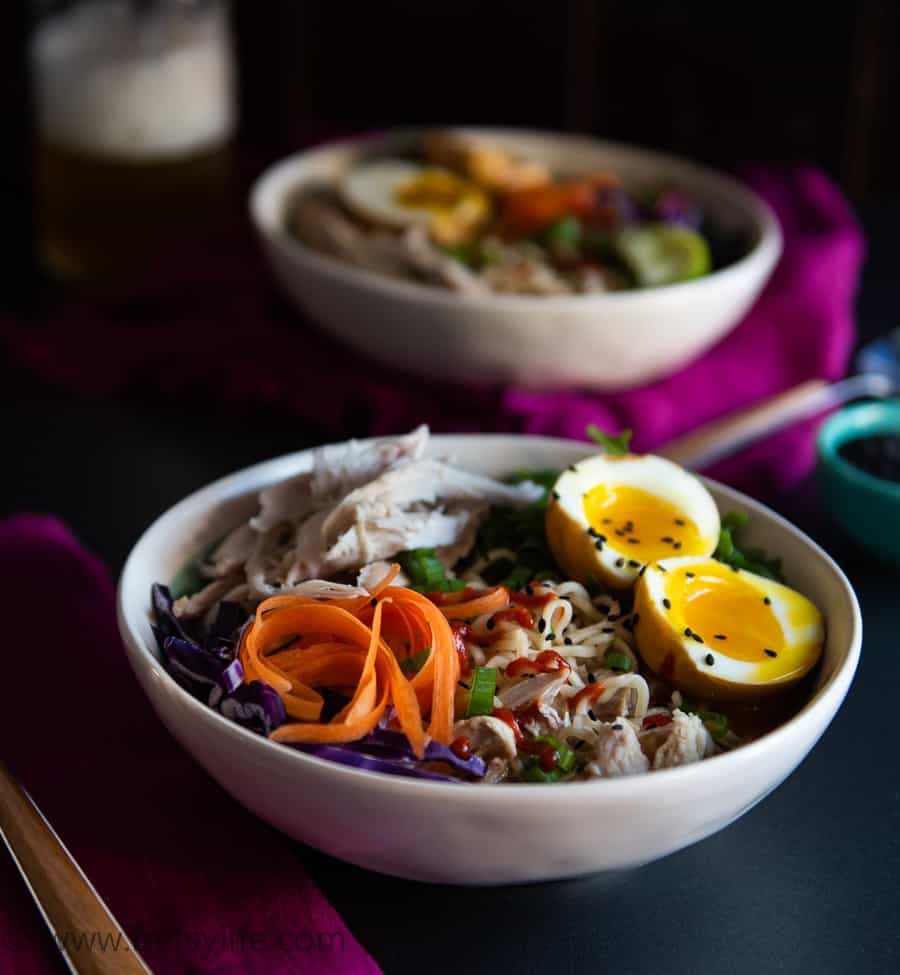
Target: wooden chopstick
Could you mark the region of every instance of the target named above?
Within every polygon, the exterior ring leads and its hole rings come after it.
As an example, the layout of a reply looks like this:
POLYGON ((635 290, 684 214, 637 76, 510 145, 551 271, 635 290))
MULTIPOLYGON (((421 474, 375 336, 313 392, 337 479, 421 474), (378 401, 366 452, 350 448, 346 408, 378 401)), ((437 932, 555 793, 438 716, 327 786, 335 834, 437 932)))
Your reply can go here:
POLYGON ((64 959, 74 975, 153 975, 112 914, 31 798, 4 764, 0 761, 0 833, 47 924, 64 959))

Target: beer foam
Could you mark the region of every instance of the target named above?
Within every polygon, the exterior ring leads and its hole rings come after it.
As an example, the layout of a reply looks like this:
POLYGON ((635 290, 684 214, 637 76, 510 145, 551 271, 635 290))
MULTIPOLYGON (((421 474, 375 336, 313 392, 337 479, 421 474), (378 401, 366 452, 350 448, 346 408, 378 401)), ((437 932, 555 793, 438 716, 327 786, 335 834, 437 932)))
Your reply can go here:
POLYGON ((178 156, 219 145, 231 137, 234 127, 233 67, 227 15, 222 4, 211 4, 189 11, 167 2, 138 14, 130 4, 107 0, 90 0, 39 24, 32 41, 31 56, 39 137, 60 146, 94 154, 142 160, 178 156))

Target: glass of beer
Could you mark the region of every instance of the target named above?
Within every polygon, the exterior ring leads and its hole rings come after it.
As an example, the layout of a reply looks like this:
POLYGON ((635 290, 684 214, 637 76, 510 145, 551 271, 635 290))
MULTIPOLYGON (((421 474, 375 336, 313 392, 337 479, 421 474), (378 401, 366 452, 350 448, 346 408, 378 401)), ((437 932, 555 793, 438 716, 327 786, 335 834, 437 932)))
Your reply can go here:
POLYGON ((31 67, 34 89, 37 134, 36 189, 39 244, 45 264, 57 276, 114 285, 128 281, 160 244, 206 226, 226 201, 235 121, 234 68, 227 4, 217 0, 82 0, 52 6, 51 11, 38 19, 31 38, 31 67))

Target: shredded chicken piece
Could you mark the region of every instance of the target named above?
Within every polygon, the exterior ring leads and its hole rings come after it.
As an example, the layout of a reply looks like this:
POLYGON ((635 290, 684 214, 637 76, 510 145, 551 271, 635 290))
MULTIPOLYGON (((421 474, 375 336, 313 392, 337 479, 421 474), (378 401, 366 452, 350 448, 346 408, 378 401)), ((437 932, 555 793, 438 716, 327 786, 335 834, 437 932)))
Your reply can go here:
POLYGON ((696 762, 714 753, 715 749, 713 740, 699 716, 676 709, 673 713, 673 721, 669 724, 641 734, 641 746, 647 756, 651 761, 654 770, 679 766, 696 762))
POLYGON ((632 723, 625 718, 612 723, 600 725, 597 731, 597 740, 594 759, 585 766, 586 773, 593 777, 614 777, 637 774, 649 771, 649 761, 643 752, 632 723))
POLYGON ((497 695, 503 707, 516 711, 535 703, 540 712, 551 724, 554 720, 558 725, 558 716, 552 708, 552 703, 559 691, 568 682, 569 669, 522 678, 506 687, 497 695))
POLYGON ((229 591, 244 584, 243 601, 249 608, 272 595, 299 592, 312 582, 358 571, 369 564, 387 561, 402 551, 428 546, 455 560, 466 555, 475 539, 478 523, 491 503, 528 504, 541 496, 543 489, 533 484, 509 485, 452 467, 444 461, 422 457, 430 434, 424 425, 401 437, 321 448, 315 452, 311 470, 261 491, 259 513, 232 532, 202 569, 212 582, 189 600, 179 601, 178 612, 189 617, 203 614, 229 591))
POLYGON ((515 758, 517 749, 513 730, 507 723, 493 716, 478 716, 456 722, 454 726, 454 737, 468 737, 473 752, 486 760, 498 758, 509 761, 515 758))

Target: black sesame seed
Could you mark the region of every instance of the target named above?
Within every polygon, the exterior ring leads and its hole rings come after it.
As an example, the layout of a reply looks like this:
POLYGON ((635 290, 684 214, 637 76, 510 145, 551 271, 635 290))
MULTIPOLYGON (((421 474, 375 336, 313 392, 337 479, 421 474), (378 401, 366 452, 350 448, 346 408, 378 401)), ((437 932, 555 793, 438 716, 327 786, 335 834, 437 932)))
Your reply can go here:
POLYGON ((715 661, 712 654, 706 654, 705 661, 708 666, 713 666, 715 661))
POLYGON ((597 537, 600 541, 605 542, 608 540, 606 535, 605 535, 601 533, 597 535, 597 537))
POLYGON ((685 574, 686 578, 694 578, 695 576, 696 575, 692 572, 688 571, 685 574))
POLYGON ((546 620, 542 618, 538 621, 537 629, 542 634, 546 628, 546 620))
POLYGON ((663 598, 662 603, 663 607, 667 610, 671 608, 671 603, 669 599, 667 598, 663 598))
POLYGON ((553 631, 548 631, 545 635, 545 639, 550 641, 554 640, 556 635, 553 631))
POLYGON ((636 561, 638 560, 631 559, 628 561, 628 565, 633 568, 637 568, 640 567, 640 562, 636 561))
POLYGON ((598 533, 596 531, 593 527, 589 526, 586 530, 586 532, 589 536, 596 537, 598 533))
POLYGON ((663 543, 669 544, 673 543, 674 539, 670 536, 665 536, 660 539, 663 543))
POLYGON ((683 519, 679 518, 677 518, 673 520, 675 524, 680 526, 684 526, 686 523, 683 519))
POLYGON ((664 573, 668 571, 667 570, 662 564, 658 563, 657 562, 657 566, 656 566, 659 571, 664 573))
POLYGON ((704 641, 701 635, 700 635, 696 633, 692 633, 692 638, 694 641, 702 644, 704 641))
POLYGON ((769 648, 765 648, 764 653, 768 656, 773 658, 777 657, 777 652, 769 648))
POLYGON ((496 627, 495 619, 491 618, 486 622, 486 627, 488 630, 492 630, 496 627))
POLYGON ((765 596, 767 597, 764 597, 763 601, 765 605, 771 605, 771 601, 769 597, 765 596))
POLYGON ((620 568, 621 568, 625 565, 625 561, 624 558, 618 558, 616 561, 615 565, 620 568))
POLYGON ((603 524, 611 524, 612 520, 609 518, 604 518, 601 520, 603 524))
POLYGON ((724 634, 719 634, 714 634, 714 638, 718 640, 723 640, 723 641, 727 639, 727 636, 724 634))
POLYGON ((640 544, 640 539, 639 539, 635 537, 631 537, 633 538, 628 538, 627 540, 629 544, 640 544))
POLYGON ((595 542, 595 547, 597 551, 602 551, 604 544, 603 540, 599 539, 595 542))
POLYGON ((612 730, 616 730, 617 731, 622 730, 623 727, 621 723, 617 722, 611 726, 612 730))
POLYGON ((643 565, 639 570, 638 572, 638 576, 643 576, 646 570, 647 566, 643 565))
POLYGON ((572 639, 569 637, 565 637, 564 640, 564 644, 567 645, 572 645, 573 643, 572 639))
POLYGON ((682 543, 680 542, 675 542, 674 546, 672 547, 676 550, 680 550, 682 547, 682 543))
POLYGON ((684 635, 689 638, 693 635, 690 627, 686 627, 684 630, 684 635))
POLYGON ((623 530, 617 529, 616 528, 615 533, 618 536, 623 537, 627 533, 623 530))

